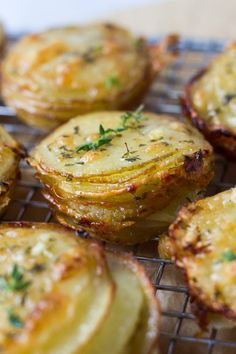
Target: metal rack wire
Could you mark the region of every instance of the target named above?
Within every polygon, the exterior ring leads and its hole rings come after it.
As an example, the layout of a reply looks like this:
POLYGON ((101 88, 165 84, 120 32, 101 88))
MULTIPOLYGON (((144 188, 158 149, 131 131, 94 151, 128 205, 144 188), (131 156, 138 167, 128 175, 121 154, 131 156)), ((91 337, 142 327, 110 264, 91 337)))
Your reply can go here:
MULTIPOLYGON (((170 261, 159 258, 157 252, 157 239, 143 245, 124 249, 133 252, 138 259, 143 263, 157 291, 157 295, 160 299, 162 307, 161 342, 162 354, 172 354, 176 353, 183 354, 219 354, 223 352, 228 354, 236 353, 236 337, 232 331, 218 331, 214 329, 200 336, 195 336, 198 329, 196 320, 192 314, 189 305, 190 301, 186 286, 182 278, 181 272, 170 261)), ((185 39, 179 44, 180 54, 174 63, 165 70, 154 84, 145 100, 146 108, 155 112, 168 113, 180 116, 180 109, 178 103, 178 98, 182 91, 185 83, 199 68, 206 65, 213 56, 223 48, 223 43, 216 41, 198 41, 185 39)), ((3 221, 22 221, 55 222, 47 204, 40 193, 40 184, 34 179, 32 169, 23 161, 21 165, 22 176, 17 185, 13 199, 7 211, 3 217, 3 221)), ((11 110, 0 102, 0 123, 20 142, 29 149, 43 138, 42 132, 24 125, 16 118, 11 110)), ((214 194, 231 187, 236 183, 236 164, 227 162, 224 158, 216 156, 216 171, 215 178, 208 189, 208 194, 214 194)))

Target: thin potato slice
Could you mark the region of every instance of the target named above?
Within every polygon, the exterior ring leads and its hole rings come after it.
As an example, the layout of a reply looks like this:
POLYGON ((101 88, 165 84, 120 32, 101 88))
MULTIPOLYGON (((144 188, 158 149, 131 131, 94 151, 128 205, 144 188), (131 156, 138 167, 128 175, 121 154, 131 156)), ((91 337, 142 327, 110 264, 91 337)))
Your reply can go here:
POLYGON ((54 201, 51 195, 44 191, 43 194, 50 204, 52 208, 56 212, 56 216, 61 223, 69 226, 74 229, 83 229, 90 233, 93 237, 105 239, 107 241, 125 244, 133 244, 139 242, 143 242, 167 230, 168 227, 174 219, 180 205, 186 204, 190 199, 196 199, 198 192, 194 194, 183 187, 179 194, 172 198, 171 202, 167 206, 155 211, 149 215, 141 217, 136 216, 135 223, 130 221, 130 215, 126 222, 127 214, 127 209, 121 206, 120 211, 121 215, 118 219, 119 213, 118 207, 105 209, 104 203, 101 206, 101 212, 94 206, 88 205, 85 209, 85 213, 78 214, 81 205, 78 206, 76 210, 70 209, 66 203, 62 204, 62 200, 60 203, 54 201), (92 214, 93 208, 95 212, 95 218, 92 214))
POLYGON ((236 225, 235 217, 236 211, 236 188, 229 190, 191 204, 180 211, 176 220, 172 225, 169 232, 173 242, 173 247, 177 263, 185 271, 190 293, 194 301, 195 312, 199 317, 201 326, 206 327, 209 323, 217 327, 230 326, 235 325, 236 319, 236 286, 235 277, 236 255, 236 239, 235 235, 236 225))
POLYGON ((131 257, 107 253, 108 265, 117 288, 115 298, 109 315, 101 329, 81 354, 98 354, 103 353, 122 354, 150 354, 151 350, 157 349, 158 328, 159 320, 159 311, 156 300, 153 293, 153 290, 142 269, 131 257))
POLYGON ((19 224, 0 225, 1 247, 0 254, 1 271, 0 314, 1 318, 0 329, 0 341, 1 347, 6 353, 23 354, 61 354, 79 352, 94 335, 98 331, 109 312, 114 296, 114 286, 109 274, 101 248, 95 244, 77 239, 73 233, 57 225, 39 224, 19 224))

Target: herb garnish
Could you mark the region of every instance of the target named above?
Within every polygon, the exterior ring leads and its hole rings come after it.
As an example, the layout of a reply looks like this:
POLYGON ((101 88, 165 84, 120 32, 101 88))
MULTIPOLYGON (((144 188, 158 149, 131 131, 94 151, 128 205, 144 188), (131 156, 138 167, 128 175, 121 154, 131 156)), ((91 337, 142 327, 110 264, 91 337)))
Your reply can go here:
POLYGON ((137 153, 137 150, 133 151, 130 151, 127 143, 125 141, 125 146, 127 151, 122 155, 122 159, 124 159, 129 162, 135 162, 136 160, 140 160, 139 156, 138 155, 136 156, 130 156, 133 154, 137 153))
POLYGON ((108 90, 109 89, 110 89, 115 86, 119 86, 120 85, 120 81, 116 75, 112 75, 110 76, 106 79, 105 84, 108 90))
POLYGON ((235 253, 231 250, 225 250, 227 251, 223 252, 222 256, 220 258, 217 263, 226 262, 230 262, 236 260, 236 253, 235 253))
POLYGON ((76 152, 85 151, 95 150, 101 146, 110 143, 114 137, 119 135, 122 132, 128 129, 129 128, 134 128, 134 126, 133 125, 129 125, 128 123, 133 120, 137 123, 143 118, 142 114, 143 106, 142 104, 135 112, 127 112, 121 116, 121 125, 116 128, 112 129, 112 128, 105 129, 102 124, 100 124, 99 129, 99 137, 94 141, 88 142, 80 145, 76 148, 76 152))
POLYGON ((1 289, 3 290, 18 291, 25 290, 31 283, 31 281, 26 281, 25 282, 23 273, 21 272, 17 264, 14 264, 13 268, 9 276, 0 276, 0 291, 1 289))
POLYGON ((19 316, 15 313, 14 313, 12 309, 9 309, 8 312, 8 320, 11 325, 16 328, 21 328, 23 327, 23 323, 19 316))

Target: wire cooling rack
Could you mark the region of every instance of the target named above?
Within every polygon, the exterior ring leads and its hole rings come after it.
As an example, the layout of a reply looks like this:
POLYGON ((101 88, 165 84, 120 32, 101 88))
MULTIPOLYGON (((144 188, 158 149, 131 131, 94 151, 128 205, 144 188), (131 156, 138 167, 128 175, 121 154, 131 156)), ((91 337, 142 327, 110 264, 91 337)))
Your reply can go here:
MULTIPOLYGON (((189 296, 181 272, 177 270, 171 261, 159 258, 157 251, 158 238, 145 244, 131 248, 126 246, 125 250, 133 252, 146 269, 157 291, 157 295, 160 299, 162 311, 160 347, 163 354, 203 354, 231 354, 236 353, 236 331, 230 330, 225 331, 213 329, 206 333, 199 335, 199 330, 196 319, 191 312, 189 296)), ((178 57, 161 75, 156 81, 145 100, 145 108, 160 113, 170 113, 180 117, 180 108, 178 104, 178 97, 182 92, 184 85, 197 70, 204 66, 219 52, 223 49, 223 43, 216 41, 204 41, 186 40, 181 41, 179 45, 180 52, 178 57)), ((40 192, 40 184, 34 179, 32 169, 22 160, 21 167, 21 179, 18 183, 13 198, 7 211, 3 217, 3 221, 17 221, 56 222, 40 192)), ((16 118, 11 110, 0 102, 0 123, 20 142, 29 150, 44 137, 41 132, 24 125, 16 118)), ((236 181, 236 164, 227 162, 223 157, 216 155, 215 178, 209 187, 207 193, 211 195, 233 186, 236 181)))

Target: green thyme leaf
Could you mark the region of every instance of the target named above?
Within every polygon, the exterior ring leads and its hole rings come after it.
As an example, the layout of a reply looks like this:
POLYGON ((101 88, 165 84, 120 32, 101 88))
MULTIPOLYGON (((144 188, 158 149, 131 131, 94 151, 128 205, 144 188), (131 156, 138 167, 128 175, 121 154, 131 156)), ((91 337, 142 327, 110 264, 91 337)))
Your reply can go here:
POLYGON ((26 289, 31 283, 31 281, 26 281, 25 282, 23 273, 21 272, 17 264, 14 264, 13 268, 9 276, 1 276, 0 279, 0 290, 4 290, 19 291, 26 289))
POLYGON ((11 325, 16 328, 22 328, 23 326, 23 322, 20 318, 16 313, 14 313, 12 309, 9 309, 8 312, 8 320, 11 325))
POLYGON ((108 77, 105 82, 105 84, 107 88, 107 89, 111 89, 113 87, 118 86, 120 85, 120 81, 117 76, 113 75, 109 77, 108 77))
POLYGON ((102 124, 100 124, 99 129, 99 133, 100 135, 104 135, 105 131, 104 126, 103 128, 102 124))
POLYGON ((110 137, 100 136, 96 141, 92 142, 90 142, 83 144, 76 148, 76 152, 82 151, 82 150, 86 151, 95 150, 99 147, 110 142, 112 139, 112 137, 110 137))
POLYGON ((226 250, 222 255, 220 258, 218 262, 230 262, 236 260, 236 253, 235 253, 231 250, 226 250))
POLYGON ((134 120, 137 122, 139 122, 142 118, 142 113, 144 106, 145 105, 140 105, 136 111, 132 113, 133 112, 127 112, 121 116, 122 122, 122 126, 125 128, 129 128, 132 126, 128 126, 127 123, 131 120, 133 119, 134 120))
POLYGON ((86 151, 92 150, 94 146, 94 143, 90 142, 88 143, 86 143, 82 144, 76 148, 77 153, 78 152, 83 150, 86 151))
POLYGON ((143 105, 142 105, 134 112, 127 112, 121 116, 121 125, 116 128, 112 129, 112 128, 105 129, 101 123, 99 126, 99 136, 96 140, 79 145, 76 149, 76 152, 85 151, 95 150, 101 146, 106 144, 112 141, 112 139, 120 133, 130 128, 134 128, 136 126, 134 125, 128 125, 128 122, 132 121, 133 119, 134 123, 138 123, 143 117, 142 115, 143 105))

